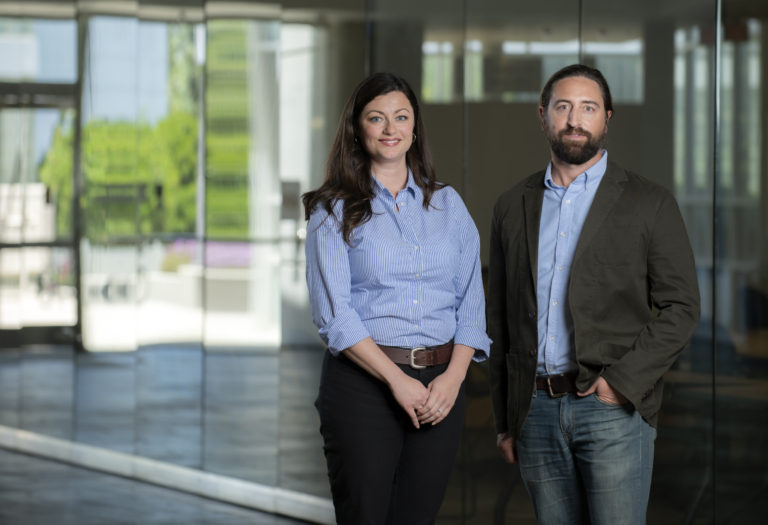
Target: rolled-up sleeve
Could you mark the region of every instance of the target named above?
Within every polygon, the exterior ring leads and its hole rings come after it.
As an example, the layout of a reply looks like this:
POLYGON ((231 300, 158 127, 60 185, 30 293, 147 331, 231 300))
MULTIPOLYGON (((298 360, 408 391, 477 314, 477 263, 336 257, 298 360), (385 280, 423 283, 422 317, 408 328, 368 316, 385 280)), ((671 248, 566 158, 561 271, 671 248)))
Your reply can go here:
POLYGON ((461 244, 461 252, 458 272, 454 280, 456 293, 456 332, 454 338, 455 343, 465 345, 476 350, 474 357, 475 361, 484 361, 489 355, 490 340, 486 333, 485 303, 479 250, 480 244, 478 231, 468 211, 458 195, 456 195, 457 202, 454 207, 455 215, 458 221, 459 237, 461 244))
POLYGON ((338 220, 324 210, 316 210, 310 217, 305 248, 306 256, 306 275, 313 320, 318 329, 320 336, 334 356, 370 335, 357 313, 351 306, 351 277, 347 246, 340 230, 338 220))

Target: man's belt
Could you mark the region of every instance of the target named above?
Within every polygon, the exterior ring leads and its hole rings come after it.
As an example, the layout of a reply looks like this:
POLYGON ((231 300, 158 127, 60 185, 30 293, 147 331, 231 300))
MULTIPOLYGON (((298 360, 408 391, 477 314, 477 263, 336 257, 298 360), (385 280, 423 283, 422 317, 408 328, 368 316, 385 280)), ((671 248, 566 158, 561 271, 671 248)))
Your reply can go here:
POLYGON ((539 390, 546 390, 552 398, 561 397, 569 393, 574 393, 577 391, 575 383, 576 376, 576 372, 571 372, 569 373, 553 375, 536 376, 536 388, 539 390))

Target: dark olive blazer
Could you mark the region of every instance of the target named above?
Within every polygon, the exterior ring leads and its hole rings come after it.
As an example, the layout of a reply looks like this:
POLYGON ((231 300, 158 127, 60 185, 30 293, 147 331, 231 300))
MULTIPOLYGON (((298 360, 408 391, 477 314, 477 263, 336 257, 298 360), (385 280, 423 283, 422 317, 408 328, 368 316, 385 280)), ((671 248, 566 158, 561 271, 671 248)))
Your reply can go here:
MULTIPOLYGON (((699 295, 693 255, 678 206, 668 190, 609 161, 606 172, 586 218, 573 258, 568 291, 570 312, 573 318, 578 390, 587 390, 601 374, 614 389, 625 396, 651 425, 655 425, 662 398, 662 377, 689 341, 700 316, 699 295)), ((492 220, 487 307, 488 331, 493 341, 489 361, 492 399, 497 430, 517 437, 528 413, 534 391, 538 349, 536 285, 538 237, 544 190, 544 170, 530 176, 500 196, 495 206, 492 220)))

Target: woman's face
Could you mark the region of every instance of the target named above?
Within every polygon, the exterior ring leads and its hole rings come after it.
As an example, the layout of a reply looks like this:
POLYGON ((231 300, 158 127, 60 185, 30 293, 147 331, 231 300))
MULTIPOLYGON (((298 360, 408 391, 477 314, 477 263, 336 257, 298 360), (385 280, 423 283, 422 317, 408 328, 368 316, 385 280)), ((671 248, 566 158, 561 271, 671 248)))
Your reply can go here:
POLYGON ((371 159, 372 167, 390 164, 405 163, 405 156, 412 144, 415 118, 413 108, 404 93, 395 91, 377 97, 371 100, 363 109, 360 116, 360 140, 371 159))

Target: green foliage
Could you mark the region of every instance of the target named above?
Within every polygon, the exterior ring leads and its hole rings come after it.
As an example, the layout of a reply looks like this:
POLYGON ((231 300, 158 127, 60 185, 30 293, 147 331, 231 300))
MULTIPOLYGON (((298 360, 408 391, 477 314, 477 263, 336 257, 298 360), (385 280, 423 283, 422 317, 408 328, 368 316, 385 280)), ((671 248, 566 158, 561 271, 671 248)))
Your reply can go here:
MULTIPOLYGON (((197 118, 187 112, 177 111, 170 114, 155 126, 125 122, 92 121, 84 126, 82 136, 83 189, 80 205, 86 236, 92 239, 103 239, 109 236, 131 236, 155 233, 185 233, 194 231, 196 214, 197 118)), ((72 131, 65 132, 59 126, 55 133, 53 143, 40 169, 40 178, 51 190, 57 204, 57 228, 59 232, 68 232, 71 214, 72 186, 72 131)))
MULTIPOLYGON (((198 158, 198 125, 196 113, 201 95, 199 64, 195 64, 193 28, 186 24, 177 24, 169 28, 169 115, 152 127, 146 123, 99 121, 87 122, 82 131, 82 162, 83 184, 79 205, 86 236, 92 240, 104 240, 110 237, 140 236, 155 233, 189 233, 195 231, 198 158)), ((252 148, 249 123, 248 40, 248 24, 242 20, 218 20, 207 24, 206 113, 206 232, 213 237, 240 238, 249 236, 249 162, 252 148)), ((60 232, 71 232, 72 170, 73 137, 71 131, 60 127, 40 171, 40 177, 49 187, 57 203, 57 227, 60 232)))
POLYGON ((247 24, 239 20, 221 20, 208 25, 206 104, 207 111, 206 120, 206 227, 208 235, 215 237, 240 238, 249 236, 249 225, 248 178, 251 132, 248 121, 249 87, 247 72, 247 24))
POLYGON ((56 211, 56 237, 65 238, 72 236, 72 207, 73 189, 72 178, 73 158, 72 135, 71 131, 65 131, 61 123, 55 130, 51 147, 48 152, 39 169, 40 180, 46 185, 57 204, 56 211))

